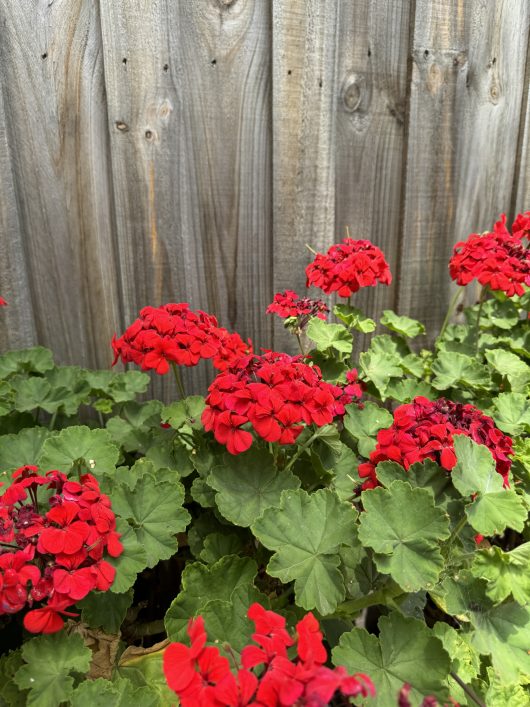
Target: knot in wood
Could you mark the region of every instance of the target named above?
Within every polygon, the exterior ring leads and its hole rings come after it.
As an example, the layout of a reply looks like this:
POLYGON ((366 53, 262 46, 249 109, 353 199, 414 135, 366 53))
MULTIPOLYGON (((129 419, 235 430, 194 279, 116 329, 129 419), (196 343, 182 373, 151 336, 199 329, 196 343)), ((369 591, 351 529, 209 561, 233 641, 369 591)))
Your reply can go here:
POLYGON ((129 131, 129 127, 125 122, 121 121, 116 121, 116 123, 115 124, 117 129, 122 132, 126 132, 129 131))
POLYGON ((146 128, 144 135, 146 140, 148 141, 152 141, 155 139, 156 135, 156 133, 152 130, 148 128, 147 130, 146 128))
POLYGON ((236 4, 234 3, 238 0, 217 0, 218 4, 220 5, 222 9, 226 9, 227 8, 231 5, 236 4))
POLYGON ((342 98, 344 109, 348 112, 352 113, 359 109, 362 99, 364 79, 355 75, 351 75, 343 82, 342 94, 342 98))

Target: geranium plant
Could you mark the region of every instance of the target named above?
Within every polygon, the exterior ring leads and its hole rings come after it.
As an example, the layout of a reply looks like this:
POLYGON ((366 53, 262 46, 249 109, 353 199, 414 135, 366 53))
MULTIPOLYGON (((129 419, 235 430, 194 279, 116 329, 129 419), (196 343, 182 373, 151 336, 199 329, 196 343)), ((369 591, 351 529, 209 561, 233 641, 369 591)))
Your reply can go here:
POLYGON ((306 271, 309 292, 276 292, 264 316, 275 315, 294 336, 292 352, 267 351, 222 327, 214 316, 179 302, 143 307, 137 320, 111 342, 114 355, 130 369, 98 371, 55 365, 51 352, 39 347, 0 356, 0 688, 0 705, 174 705, 206 707, 360 705, 413 707, 443 705, 526 705, 530 703, 530 437, 530 256, 530 211, 508 226, 503 215, 490 231, 457 243, 447 268, 457 287, 441 332, 427 332, 421 322, 385 309, 377 323, 354 305, 359 289, 390 284, 392 276, 383 252, 369 241, 347 238, 314 257, 306 271), (205 396, 185 394, 179 368, 211 361, 211 381, 205 396), (150 375, 175 376, 180 398, 170 404, 144 399, 150 375), (367 349, 360 352, 356 334, 371 335, 367 349))

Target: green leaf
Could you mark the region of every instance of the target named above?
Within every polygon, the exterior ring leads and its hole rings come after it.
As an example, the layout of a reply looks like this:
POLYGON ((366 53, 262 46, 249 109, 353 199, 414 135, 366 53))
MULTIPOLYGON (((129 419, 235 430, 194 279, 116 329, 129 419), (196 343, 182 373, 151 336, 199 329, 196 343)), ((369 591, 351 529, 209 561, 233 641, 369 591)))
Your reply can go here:
POLYGON ((376 438, 378 430, 388 428, 392 423, 393 419, 392 415, 385 409, 371 402, 366 402, 363 409, 354 404, 346 405, 346 414, 344 418, 344 425, 346 429, 358 442, 359 453, 367 459, 376 446, 376 438))
POLYGON ((279 505, 282 491, 300 487, 300 480, 290 473, 276 470, 272 456, 265 450, 253 447, 246 452, 236 456, 224 454, 222 465, 214 467, 207 480, 209 485, 217 491, 216 500, 219 511, 226 519, 239 526, 248 527, 268 508, 279 505))
POLYGON ((391 330, 405 337, 412 338, 425 333, 425 326, 420 322, 406 316, 400 316, 391 310, 384 310, 383 315, 380 320, 381 324, 391 330))
POLYGON ((207 564, 213 564, 227 555, 237 555, 243 550, 245 543, 242 537, 236 533, 224 532, 225 533, 215 532, 207 535, 204 540, 203 548, 198 557, 207 564))
POLYGON ((408 403, 418 396, 422 396, 432 400, 438 398, 438 393, 429 384, 424 381, 420 381, 410 378, 406 378, 398 381, 392 380, 387 384, 386 391, 386 396, 395 400, 401 403, 408 403))
POLYGON ((91 429, 85 426, 73 426, 63 430, 57 435, 50 438, 44 443, 38 463, 42 468, 59 470, 66 474, 70 472, 75 462, 80 462, 85 469, 96 476, 100 474, 113 472, 119 457, 119 450, 110 440, 110 434, 104 429, 91 429))
POLYGON ((368 674, 376 687, 376 698, 369 703, 381 707, 390 707, 396 704, 398 694, 404 683, 409 683, 412 687, 410 696, 416 705, 424 696, 435 695, 443 700, 447 696, 444 684, 450 669, 450 659, 441 642, 423 622, 416 619, 404 617, 397 612, 393 612, 388 616, 384 616, 379 619, 380 632, 378 637, 358 628, 342 635, 338 646, 332 650, 333 664, 345 666, 351 673, 359 672, 368 674))
POLYGON ((440 502, 447 492, 450 491, 452 485, 450 475, 432 460, 427 459, 422 462, 413 464, 407 471, 399 463, 388 461, 379 463, 376 468, 377 477, 381 484, 387 487, 394 481, 398 480, 405 481, 414 488, 424 488, 431 491, 436 502, 440 502))
MULTIPOLYGON (((480 655, 471 645, 469 641, 469 634, 456 630, 448 624, 443 622, 438 622, 432 627, 433 634, 441 640, 444 648, 451 658, 451 672, 455 673, 464 683, 469 684, 479 675, 480 669, 480 655)), ((449 679, 449 687, 451 696, 463 704, 467 703, 466 695, 458 683, 451 676, 449 679)))
POLYGON ((359 538, 364 545, 370 547, 376 552, 375 561, 380 572, 391 575, 394 580, 408 592, 414 592, 424 588, 430 588, 435 584, 443 568, 443 560, 439 547, 439 542, 450 535, 448 518, 441 509, 435 507, 433 496, 427 489, 413 488, 405 481, 394 481, 388 489, 378 488, 362 493, 362 500, 364 511, 360 517, 359 538))
POLYGON ((224 557, 213 565, 207 566, 201 563, 195 563, 187 564, 182 574, 181 581, 181 591, 172 603, 165 616, 165 623, 167 634, 171 641, 186 641, 186 629, 189 619, 202 613, 207 604, 215 600, 231 602, 234 592, 241 587, 248 588, 252 587, 257 568, 255 562, 249 558, 242 558, 231 555, 224 557))
POLYGON ((133 401, 125 403, 120 412, 120 416, 111 417, 106 423, 106 427, 110 434, 113 442, 121 446, 127 451, 145 451, 152 441, 152 432, 154 427, 158 430, 161 419, 160 414, 163 406, 161 402, 154 400, 143 404, 133 401))
POLYGON ((74 414, 83 400, 87 398, 88 386, 80 393, 82 385, 75 388, 58 385, 54 387, 46 377, 30 377, 16 376, 10 380, 12 387, 15 392, 15 409, 22 412, 29 411, 40 408, 49 413, 54 413, 62 409, 67 414, 74 414))
POLYGON ((530 562, 530 542, 527 542, 508 552, 504 552, 501 548, 494 546, 486 550, 482 550, 475 554, 473 561, 472 570, 473 575, 488 581, 486 593, 496 603, 502 602, 512 594, 516 602, 522 605, 530 604, 530 576, 528 569, 530 562))
MULTIPOLYGON (((40 455, 44 442, 52 435, 47 429, 40 427, 34 427, 21 430, 18 434, 4 435, 0 437, 0 479, 4 484, 9 482, 11 476, 10 472, 24 465, 36 465, 40 455)), ((54 467, 48 467, 46 471, 54 467)))
POLYGON ((479 533, 489 536, 501 533, 507 526, 522 532, 528 513, 523 500, 513 489, 504 489, 502 476, 496 471, 495 463, 488 448, 475 442, 464 435, 457 435, 453 438, 457 463, 451 474, 455 488, 465 497, 477 494, 473 501, 467 505, 465 511, 470 525, 479 533))
POLYGON ((486 367, 480 364, 473 358, 458 352, 440 351, 436 359, 432 365, 432 371, 434 377, 431 383, 433 387, 439 390, 445 390, 451 388, 469 387, 474 388, 476 387, 488 389, 491 385, 490 380, 490 375, 486 367))
POLYGON ((14 677, 20 666, 24 664, 22 656, 21 649, 17 649, 1 656, 0 659, 0 704, 12 707, 26 707, 28 690, 19 690, 14 681, 14 677))
POLYGON ((498 397, 493 400, 493 410, 492 415, 498 427, 504 432, 509 435, 514 436, 530 432, 530 402, 525 394, 519 393, 501 393, 498 397))
POLYGON ((330 324, 316 317, 311 319, 307 328, 307 334, 308 338, 315 342, 319 351, 323 351, 332 348, 342 353, 351 354, 353 346, 352 337, 345 327, 339 324, 330 324))
POLYGON ((509 381, 512 392, 523 392, 530 381, 530 367, 525 363, 514 353, 498 348, 500 349, 490 349, 485 352, 485 356, 491 366, 499 373, 509 381))
POLYGON ((332 469, 334 476, 331 482, 330 486, 335 492, 341 501, 350 500, 354 494, 355 488, 360 485, 361 481, 357 472, 359 461, 357 457, 351 449, 345 445, 342 445, 340 456, 336 460, 332 469))
POLYGON ((216 504, 214 489, 201 477, 196 477, 193 481, 190 490, 191 497, 204 508, 215 508, 216 504))
POLYGON ((87 371, 85 375, 87 380, 95 394, 103 395, 107 396, 116 403, 122 403, 136 399, 136 396, 145 392, 150 382, 150 378, 148 374, 135 370, 131 370, 117 373, 113 371, 87 371))
POLYGON ((499 301, 494 298, 483 303, 482 313, 483 317, 489 319, 494 326, 503 329, 510 331, 519 323, 519 313, 517 308, 511 300, 499 301))
POLYGON ((72 707, 129 707, 134 704, 140 707, 158 707, 160 703, 158 694, 153 688, 146 686, 136 688, 127 678, 119 677, 111 681, 100 678, 93 680, 86 680, 80 684, 72 694, 70 703, 72 707))
POLYGON ((138 479, 133 489, 118 485, 111 494, 113 511, 126 520, 134 530, 138 541, 146 550, 148 561, 147 567, 153 567, 159 560, 168 559, 177 552, 176 533, 183 532, 192 518, 182 506, 184 499, 184 488, 179 481, 172 482, 166 481, 156 482, 150 474, 146 474, 138 479))
POLYGON ((117 532, 121 534, 120 540, 124 549, 121 555, 116 558, 107 558, 109 562, 116 570, 116 575, 110 591, 119 594, 123 594, 132 587, 136 580, 137 574, 147 567, 148 561, 147 554, 145 549, 138 540, 135 532, 131 526, 123 518, 117 518, 117 532))
POLYGON ((15 682, 21 689, 29 689, 27 706, 42 707, 49 707, 69 700, 73 690, 74 681, 71 672, 84 673, 89 669, 92 654, 79 634, 67 635, 64 631, 56 634, 39 636, 25 643, 22 648, 22 656, 26 664, 19 668, 15 676, 15 682))
POLYGON ((185 399, 171 404, 163 408, 161 415, 163 422, 168 423, 175 429, 180 429, 184 424, 193 429, 202 429, 201 415, 205 407, 205 399, 201 396, 190 396, 185 399))
POLYGON ((94 628, 101 628, 106 632, 112 634, 118 634, 127 612, 133 601, 133 590, 131 589, 125 593, 103 592, 92 592, 80 602, 76 605, 82 609, 82 620, 90 626, 94 628))
POLYGON ((63 401, 60 408, 61 412, 68 416, 74 415, 78 410, 81 404, 88 402, 90 395, 90 386, 86 380, 85 375, 86 371, 76 366, 60 366, 46 372, 45 377, 55 394, 55 397, 59 397, 58 391, 61 391, 63 401))
POLYGON ((386 353, 379 351, 368 351, 360 354, 360 365, 367 378, 373 382, 381 395, 385 394, 387 385, 392 377, 402 377, 403 373, 401 368, 392 354, 386 353))
POLYGON ((302 490, 283 492, 279 508, 270 508, 253 524, 252 531, 260 542, 275 553, 268 564, 267 571, 272 577, 277 577, 284 583, 295 581, 296 603, 307 610, 316 608, 322 615, 332 613, 345 595, 344 580, 338 568, 340 563, 339 550, 341 545, 349 543, 354 532, 356 514, 350 504, 341 502, 330 489, 322 489, 311 495, 302 490))
MULTIPOLYGON (((165 648, 151 652, 145 652, 138 648, 140 655, 128 655, 125 659, 122 657, 116 672, 120 677, 128 679, 135 688, 147 687, 156 693, 157 698, 156 707, 164 707, 174 704, 176 699, 175 693, 168 687, 163 670, 163 657, 165 648)), ((134 705, 144 707, 144 703, 138 700, 136 694, 134 699, 119 707, 130 707, 134 705)), ((138 693, 139 697, 145 693, 138 693)))
POLYGON ((486 695, 486 703, 488 707, 505 707, 508 705, 511 707, 527 707, 530 703, 530 692, 528 686, 525 688, 521 685, 515 683, 507 684, 502 682, 495 674, 493 668, 487 668, 489 680, 489 686, 486 695))
POLYGON ((354 329, 362 333, 369 333, 374 331, 376 327, 376 322, 362 313, 361 310, 351 306, 343 304, 337 304, 333 310, 334 315, 349 327, 348 328, 354 329))
POLYGON ((37 346, 37 347, 14 351, 5 354, 0 357, 0 378, 6 378, 12 374, 17 373, 37 373, 41 374, 54 367, 52 352, 44 347, 37 346))

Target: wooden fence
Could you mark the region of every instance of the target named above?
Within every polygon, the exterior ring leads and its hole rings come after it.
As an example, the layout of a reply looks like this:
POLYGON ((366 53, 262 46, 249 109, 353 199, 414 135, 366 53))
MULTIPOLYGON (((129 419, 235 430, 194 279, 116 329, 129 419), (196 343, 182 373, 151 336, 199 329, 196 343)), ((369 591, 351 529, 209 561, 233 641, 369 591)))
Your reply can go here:
MULTIPOLYGON (((498 213, 530 208, 529 1, 521 0, 0 0, 0 292, 10 303, 0 314, 1 350, 39 343, 51 347, 60 361, 90 366, 108 366, 110 336, 132 321, 141 305, 183 300, 217 315, 222 323, 263 346, 284 347, 287 342, 280 324, 263 313, 275 290, 304 288, 304 268, 310 257, 303 244, 322 250, 343 236, 347 225, 353 237, 369 237, 385 251, 394 274, 394 285, 364 292, 356 301, 373 315, 386 307, 421 318, 434 333, 451 293, 446 264, 454 241, 490 227, 498 213)), ((189 373, 189 384, 203 388, 209 374, 203 369, 189 373)), ((162 382, 155 393, 168 394, 162 382)))

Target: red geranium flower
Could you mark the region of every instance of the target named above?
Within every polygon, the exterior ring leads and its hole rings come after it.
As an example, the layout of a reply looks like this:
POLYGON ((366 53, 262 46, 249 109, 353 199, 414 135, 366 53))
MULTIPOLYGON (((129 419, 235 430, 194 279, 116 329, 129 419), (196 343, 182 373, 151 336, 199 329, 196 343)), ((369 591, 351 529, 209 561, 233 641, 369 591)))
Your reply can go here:
POLYGON ((399 406, 394 412, 394 420, 390 428, 378 431, 376 449, 371 453, 369 461, 360 465, 358 470, 360 478, 364 480, 362 486, 363 490, 378 486, 376 467, 379 462, 390 460, 398 462, 406 469, 416 462, 420 462, 427 458, 434 460, 446 470, 451 471, 456 463, 453 442, 454 434, 464 434, 480 444, 487 446, 495 459, 497 471, 502 475, 506 486, 513 452, 511 438, 503 434, 495 425, 494 421, 471 404, 456 403, 443 398, 433 402, 423 397, 417 397, 410 403, 399 406))
POLYGON ((306 267, 307 286, 313 285, 321 289, 328 294, 335 292, 341 297, 348 297, 363 287, 374 286, 379 282, 388 285, 392 282, 392 278, 389 267, 381 250, 367 240, 354 240, 350 238, 345 238, 342 243, 331 246, 325 255, 317 254, 313 262, 306 267))
POLYGON ((7 303, 5 299, 1 297, 0 298, 0 306, 7 306, 7 303))
POLYGON ((273 301, 267 308, 266 313, 270 314, 273 313, 283 319, 291 319, 292 323, 288 326, 298 332, 305 328, 311 318, 316 317, 325 320, 326 316, 329 311, 329 307, 321 300, 312 299, 308 297, 300 298, 298 294, 291 290, 285 290, 284 292, 275 294, 273 301))
POLYGON ((530 239, 530 211, 523 212, 525 213, 518 214, 512 226, 512 232, 513 236, 520 239, 525 238, 530 239))

